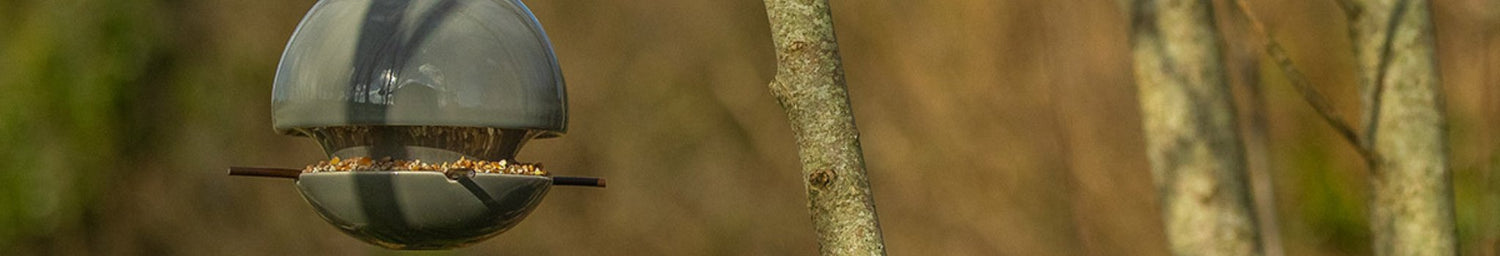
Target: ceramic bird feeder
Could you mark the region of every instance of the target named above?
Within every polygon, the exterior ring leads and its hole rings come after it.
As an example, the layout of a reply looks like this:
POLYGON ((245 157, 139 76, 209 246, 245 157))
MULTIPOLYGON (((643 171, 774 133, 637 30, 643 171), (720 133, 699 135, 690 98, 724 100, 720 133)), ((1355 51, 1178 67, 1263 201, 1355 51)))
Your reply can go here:
POLYGON ((318 142, 331 160, 302 170, 266 168, 231 168, 231 174, 296 178, 299 191, 321 216, 343 232, 367 242, 392 249, 443 249, 459 247, 487 239, 514 226, 535 208, 552 185, 603 185, 601 179, 554 177, 534 165, 518 164, 514 155, 531 139, 558 137, 566 132, 567 106, 563 79, 552 47, 535 16, 517 0, 324 0, 318 1, 299 24, 285 50, 275 78, 272 100, 273 128, 283 134, 310 137, 318 142))

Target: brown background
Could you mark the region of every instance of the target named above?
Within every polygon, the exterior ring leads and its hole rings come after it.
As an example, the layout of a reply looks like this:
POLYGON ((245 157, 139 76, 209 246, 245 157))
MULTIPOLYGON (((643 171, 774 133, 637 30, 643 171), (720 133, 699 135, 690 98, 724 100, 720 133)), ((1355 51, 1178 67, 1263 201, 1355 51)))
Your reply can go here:
MULTIPOLYGON (((312 1, 23 0, 0 2, 0 91, 0 159, 0 231, 0 250, 21 254, 198 255, 393 254, 348 238, 318 218, 286 180, 226 177, 224 167, 234 165, 302 166, 323 157, 314 142, 271 132, 268 98, 280 50, 312 1)), ((892 255, 1161 255, 1167 253, 1139 130, 1138 107, 1129 67, 1126 17, 1114 1, 832 1, 855 113, 888 249, 892 255)), ((557 188, 525 222, 499 237, 465 249, 430 254, 571 255, 809 255, 818 250, 807 213, 791 128, 764 85, 776 70, 761 1, 686 0, 628 1, 528 0, 553 40, 569 86, 571 121, 567 137, 533 142, 520 159, 543 162, 556 174, 607 176, 609 189, 557 188)), ((1288 255, 1368 255, 1363 168, 1356 154, 1313 114, 1274 67, 1234 56, 1241 112, 1267 116, 1266 164, 1253 166, 1273 176, 1280 233, 1288 255), (1265 104, 1255 105, 1244 82, 1259 80, 1265 104)), ((1438 0, 1433 3, 1443 81, 1447 94, 1458 219, 1465 255, 1495 255, 1500 227, 1500 178, 1494 174, 1500 140, 1500 75, 1499 2, 1474 0, 1438 0)), ((1333 1, 1258 0, 1249 4, 1289 49, 1293 59, 1348 118, 1359 116, 1345 23, 1333 1)), ((1234 15, 1220 15, 1231 53, 1255 49, 1258 39, 1241 35, 1234 15)))

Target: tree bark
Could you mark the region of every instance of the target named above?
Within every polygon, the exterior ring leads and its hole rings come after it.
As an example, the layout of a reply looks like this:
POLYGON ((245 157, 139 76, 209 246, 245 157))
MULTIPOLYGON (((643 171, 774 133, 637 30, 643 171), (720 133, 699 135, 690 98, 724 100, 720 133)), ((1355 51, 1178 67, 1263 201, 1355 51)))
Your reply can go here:
POLYGON ((884 246, 847 91, 831 14, 827 0, 764 0, 772 30, 778 67, 777 74, 769 86, 772 93, 784 109, 793 128, 798 146, 811 215, 817 232, 822 255, 885 255, 884 246))
POLYGON ((1135 73, 1149 158, 1161 201, 1170 249, 1175 255, 1260 255, 1259 236, 1246 183, 1244 151, 1237 132, 1236 115, 1221 59, 1219 35, 1213 23, 1210 0, 1135 0, 1130 3, 1132 18, 1132 45, 1135 73))
POLYGON ((1240 87, 1245 94, 1243 105, 1244 135, 1249 182, 1262 242, 1262 250, 1265 256, 1281 256, 1285 254, 1278 221, 1274 173, 1271 171, 1268 144, 1268 121, 1265 94, 1260 78, 1260 48, 1256 40, 1271 40, 1271 38, 1255 39, 1257 29, 1256 19, 1250 16, 1249 6, 1242 5, 1244 0, 1222 0, 1214 4, 1228 8, 1219 12, 1225 14, 1219 20, 1224 22, 1220 27, 1226 31, 1223 38, 1231 43, 1226 44, 1229 62, 1226 66, 1238 72, 1230 72, 1232 85, 1240 87))
POLYGON ((1365 100, 1367 143, 1376 157, 1371 160, 1371 223, 1375 255, 1456 255, 1457 251, 1448 145, 1444 98, 1435 58, 1434 37, 1429 4, 1427 0, 1364 0, 1344 2, 1350 14, 1350 32, 1359 69, 1359 81, 1365 100))

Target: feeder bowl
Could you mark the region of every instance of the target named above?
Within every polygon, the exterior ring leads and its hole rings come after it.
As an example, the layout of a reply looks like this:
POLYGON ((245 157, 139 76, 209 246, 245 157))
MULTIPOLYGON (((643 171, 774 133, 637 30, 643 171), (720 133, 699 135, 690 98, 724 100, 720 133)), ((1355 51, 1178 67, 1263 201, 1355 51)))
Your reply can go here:
MULTIPOLYGON (((297 186, 302 195, 321 217, 345 233, 372 244, 393 249, 447 249, 460 247, 487 239, 514 226, 538 205, 553 183, 553 178, 546 176, 481 173, 447 173, 431 171, 336 171, 299 174, 297 186)), ((498 160, 513 159, 515 152, 535 134, 524 130, 458 127, 355 126, 341 127, 297 128, 298 133, 316 139, 330 156, 345 159, 364 157, 372 159, 413 159, 431 163, 457 161, 461 158, 498 160)))
MULTIPOLYGON (((321 217, 345 233, 371 244, 393 249, 447 249, 460 247, 484 240, 507 230, 517 224, 533 210, 553 185, 604 186, 602 179, 591 178, 489 173, 463 168, 418 171, 377 169, 360 169, 308 172, 298 169, 231 167, 231 175, 282 177, 297 179, 297 187, 304 198, 321 217)), ((459 159, 485 155, 509 156, 506 151, 478 145, 495 143, 485 138, 506 138, 506 131, 490 131, 498 136, 473 138, 474 134, 492 129, 481 128, 373 126, 375 127, 301 129, 309 136, 317 139, 333 157, 344 159, 378 159, 396 156, 428 162, 453 162, 459 159), (398 142, 406 144, 396 145, 381 142, 398 142)), ((364 168, 377 168, 371 163, 364 168)))
POLYGON ((513 227, 538 205, 552 184, 551 178, 542 176, 499 174, 476 174, 471 177, 450 179, 442 173, 413 171, 372 171, 368 172, 336 172, 303 174, 296 183, 302 195, 324 219, 346 233, 369 243, 392 249, 445 249, 459 247, 481 241, 513 227))
MULTIPOLYGON (((272 95, 273 127, 280 133, 314 138, 329 157, 416 160, 429 163, 451 162, 461 159, 514 162, 516 152, 530 139, 557 137, 566 131, 566 98, 563 79, 550 43, 535 16, 518 0, 319 0, 296 28, 279 64, 272 95)), ((481 173, 457 174, 421 171, 356 171, 344 172, 284 173, 270 176, 295 177, 300 193, 324 219, 349 235, 378 246, 395 249, 443 249, 460 247, 497 235, 520 222, 562 177, 481 173)))

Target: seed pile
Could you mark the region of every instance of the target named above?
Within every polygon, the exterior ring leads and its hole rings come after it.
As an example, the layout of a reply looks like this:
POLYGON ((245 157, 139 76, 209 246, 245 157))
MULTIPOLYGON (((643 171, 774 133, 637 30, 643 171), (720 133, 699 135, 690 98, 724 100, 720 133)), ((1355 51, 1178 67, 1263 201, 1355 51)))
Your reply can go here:
POLYGON ((367 157, 356 157, 345 159, 335 157, 327 161, 321 161, 316 164, 307 166, 303 169, 303 173, 354 171, 430 171, 446 173, 451 170, 469 169, 477 173, 506 174, 548 176, 549 174, 538 164, 511 162, 504 160, 496 161, 474 160, 462 158, 455 162, 433 163, 422 162, 421 160, 393 160, 388 157, 378 160, 374 160, 367 157))

